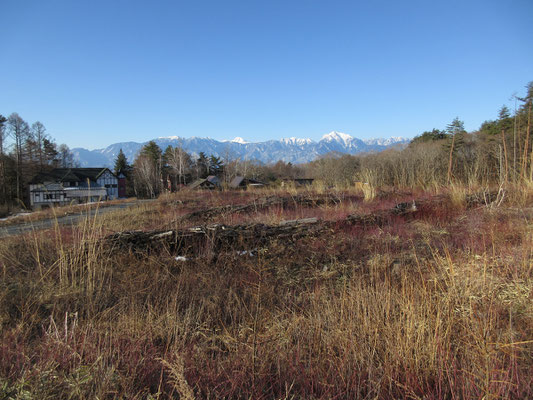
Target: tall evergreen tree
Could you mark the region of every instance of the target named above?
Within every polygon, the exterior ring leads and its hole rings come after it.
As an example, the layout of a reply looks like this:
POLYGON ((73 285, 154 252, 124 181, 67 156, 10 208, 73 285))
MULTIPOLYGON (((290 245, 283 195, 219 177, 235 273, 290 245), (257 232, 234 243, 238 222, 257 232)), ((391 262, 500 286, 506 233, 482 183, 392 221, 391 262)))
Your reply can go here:
POLYGON ((154 164, 162 165, 162 151, 160 147, 152 140, 142 148, 140 153, 150 158, 154 164))
POLYGON ((127 174, 129 167, 126 156, 121 148, 117 157, 115 161, 114 170, 115 174, 117 175, 122 172, 122 173, 127 174))
POLYGON ((44 138, 43 141, 43 150, 44 158, 46 165, 56 167, 59 165, 59 156, 56 145, 52 139, 44 138))
POLYGON ((200 151, 198 159, 196 160, 197 178, 204 178, 208 176, 209 174, 209 160, 205 153, 200 151))
POLYGON ((466 132, 464 128, 464 123, 457 116, 451 123, 447 125, 446 130, 451 137, 451 141, 449 155, 448 167, 447 180, 449 184, 451 181, 452 174, 453 156, 459 146, 463 143, 464 139, 463 137, 466 132))
POLYGON ((209 167, 208 167, 210 175, 215 175, 219 176, 223 171, 223 164, 221 158, 213 155, 212 154, 209 158, 209 167))
MULTIPOLYGON (((498 126, 500 130, 501 134, 501 140, 503 151, 503 157, 505 164, 504 164, 503 180, 507 181, 509 173, 509 157, 507 147, 507 142, 506 135, 511 128, 514 121, 511 119, 510 112, 507 106, 503 105, 500 109, 498 115, 499 117, 498 122, 498 126)), ((500 161, 502 157, 500 155, 500 161)), ((500 167, 501 171, 503 168, 500 167)), ((502 164, 502 162, 499 163, 502 164)))

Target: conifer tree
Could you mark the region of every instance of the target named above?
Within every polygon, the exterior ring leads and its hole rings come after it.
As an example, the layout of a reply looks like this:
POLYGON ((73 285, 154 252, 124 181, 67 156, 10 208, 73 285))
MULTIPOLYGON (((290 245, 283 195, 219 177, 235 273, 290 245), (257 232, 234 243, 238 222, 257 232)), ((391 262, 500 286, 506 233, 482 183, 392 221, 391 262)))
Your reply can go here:
POLYGON ((121 148, 117 157, 115 161, 114 170, 115 174, 117 175, 121 173, 127 174, 129 167, 126 156, 121 148))
POLYGON ((462 144, 464 139, 463 136, 465 132, 464 126, 464 122, 460 120, 457 116, 451 123, 447 125, 446 130, 451 138, 451 142, 449 155, 448 168, 447 179, 448 185, 451 181, 453 160, 453 156, 457 148, 462 144))
POLYGON ((209 159, 209 167, 208 167, 210 175, 217 175, 217 176, 222 173, 223 169, 223 164, 220 158, 213 155, 211 155, 209 159))
POLYGON ((205 153, 204 152, 200 152, 198 158, 196 162, 197 174, 197 178, 204 178, 208 176, 209 172, 209 161, 205 153))

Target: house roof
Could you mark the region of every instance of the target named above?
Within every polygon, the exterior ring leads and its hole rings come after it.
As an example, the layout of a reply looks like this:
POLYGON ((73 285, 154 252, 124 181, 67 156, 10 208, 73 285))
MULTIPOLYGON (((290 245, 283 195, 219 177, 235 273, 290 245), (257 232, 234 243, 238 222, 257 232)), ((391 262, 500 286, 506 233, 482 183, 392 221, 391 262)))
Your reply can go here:
POLYGON ((194 189, 198 188, 202 186, 220 186, 221 182, 219 178, 217 176, 211 175, 206 178, 200 179, 199 179, 190 184, 189 187, 190 189, 194 189))
POLYGON ((107 171, 114 175, 108 168, 102 167, 97 168, 56 168, 46 172, 42 172, 38 174, 32 179, 30 183, 35 184, 49 182, 82 182, 87 180, 96 181, 101 175, 107 171))
POLYGON ((194 189, 199 187, 208 180, 206 179, 199 179, 193 182, 189 185, 189 188, 194 189))
POLYGON ((211 175, 207 177, 206 180, 215 185, 220 185, 221 181, 220 180, 217 176, 211 175))
POLYGON ((229 186, 232 188, 238 188, 239 186, 254 185, 264 185, 266 184, 260 181, 248 178, 246 178, 242 176, 237 176, 230 182, 229 186))
POLYGON ((235 188, 239 187, 244 180, 244 177, 240 176, 236 176, 230 183, 229 185, 231 188, 235 188))

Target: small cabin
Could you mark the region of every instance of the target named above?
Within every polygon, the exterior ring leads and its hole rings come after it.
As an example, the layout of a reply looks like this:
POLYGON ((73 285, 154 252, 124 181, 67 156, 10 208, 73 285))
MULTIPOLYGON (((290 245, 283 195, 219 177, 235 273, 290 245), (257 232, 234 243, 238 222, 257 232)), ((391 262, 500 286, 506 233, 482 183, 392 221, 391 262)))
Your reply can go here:
POLYGON ((195 181, 189 185, 189 189, 193 190, 200 189, 214 190, 215 189, 221 189, 221 182, 220 180, 217 176, 211 175, 206 178, 199 179, 195 181))
POLYGON ((232 189, 239 189, 258 188, 266 186, 266 184, 260 181, 254 179, 242 177, 243 176, 237 176, 230 182, 229 187, 232 189))

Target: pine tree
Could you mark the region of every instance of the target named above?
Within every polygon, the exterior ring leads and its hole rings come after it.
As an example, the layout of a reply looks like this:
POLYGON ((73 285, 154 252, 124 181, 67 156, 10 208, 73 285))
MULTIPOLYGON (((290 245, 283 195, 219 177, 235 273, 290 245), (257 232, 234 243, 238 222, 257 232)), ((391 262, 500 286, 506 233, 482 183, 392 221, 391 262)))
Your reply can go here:
POLYGON ((447 125, 446 130, 451 138, 451 142, 449 154, 448 171, 447 175, 447 179, 448 185, 451 181, 452 173, 453 157, 456 151, 464 141, 464 133, 466 133, 464 126, 464 122, 460 120, 457 116, 451 123, 447 125))
POLYGON ((509 173, 509 164, 506 139, 506 133, 510 128, 512 124, 512 120, 510 117, 510 112, 508 108, 504 105, 499 111, 499 117, 498 124, 500 128, 505 163, 504 176, 504 181, 507 181, 509 173))
POLYGON ((58 153, 56 144, 51 139, 45 138, 43 140, 43 150, 45 162, 47 165, 54 166, 54 167, 58 165, 59 161, 58 157, 59 155, 58 153))
POLYGON ((209 173, 212 175, 220 175, 223 171, 223 164, 220 158, 213 155, 211 155, 209 159, 209 173))
POLYGON ((198 158, 196 162, 197 172, 197 177, 200 178, 204 178, 208 176, 209 172, 209 161, 205 153, 204 152, 200 152, 198 158))
POLYGON ((121 172, 125 174, 127 173, 129 169, 129 165, 128 164, 127 159, 122 149, 120 149, 119 153, 115 161, 114 170, 115 174, 118 176, 121 172))
POLYGON ((150 158, 154 164, 159 165, 161 164, 162 160, 162 151, 160 147, 152 140, 141 149, 141 154, 146 156, 150 158))

